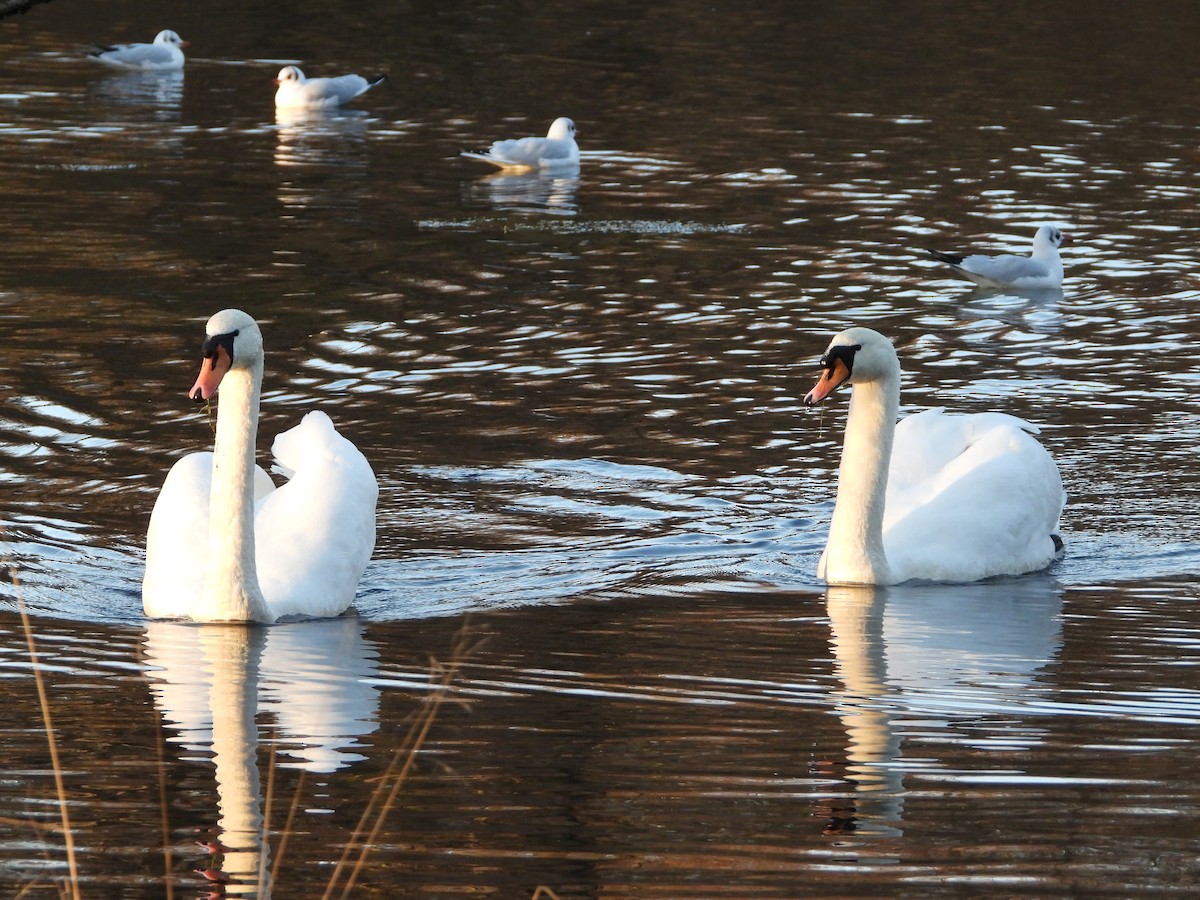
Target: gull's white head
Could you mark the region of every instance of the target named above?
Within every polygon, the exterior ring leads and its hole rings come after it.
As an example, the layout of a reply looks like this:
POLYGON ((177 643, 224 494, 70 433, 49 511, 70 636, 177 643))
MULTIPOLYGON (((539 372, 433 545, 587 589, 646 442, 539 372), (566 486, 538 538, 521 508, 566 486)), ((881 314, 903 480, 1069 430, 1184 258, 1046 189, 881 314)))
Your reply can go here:
POLYGON ((1051 248, 1056 249, 1070 242, 1069 238, 1055 226, 1049 225, 1042 225, 1037 230, 1034 240, 1034 253, 1040 248, 1047 251, 1051 248))
POLYGON ((564 117, 558 117, 551 125, 547 134, 547 138, 557 140, 563 140, 575 137, 576 131, 575 123, 570 118, 564 117))
POLYGON ((156 36, 153 43, 170 45, 178 47, 188 47, 188 42, 182 40, 178 34, 172 30, 162 30, 156 36))
POLYGON ((274 81, 278 84, 292 83, 301 84, 305 82, 306 78, 302 71, 295 65, 282 68, 274 81))

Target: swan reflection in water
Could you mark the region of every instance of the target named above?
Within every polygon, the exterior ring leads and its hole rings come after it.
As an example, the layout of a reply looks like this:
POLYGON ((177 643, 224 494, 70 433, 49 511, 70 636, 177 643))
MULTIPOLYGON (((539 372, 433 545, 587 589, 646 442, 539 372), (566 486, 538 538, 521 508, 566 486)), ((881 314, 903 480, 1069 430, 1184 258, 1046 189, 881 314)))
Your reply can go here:
POLYGON ((271 888, 263 874, 270 870, 269 849, 263 840, 262 788, 257 763, 259 740, 258 714, 268 714, 274 721, 275 750, 291 759, 287 765, 315 773, 331 773, 363 757, 354 750, 359 738, 378 728, 378 691, 371 683, 377 673, 377 650, 363 637, 361 621, 355 616, 262 627, 153 621, 146 623, 144 657, 155 702, 167 724, 176 734, 168 739, 192 751, 212 755, 220 816, 213 844, 215 865, 208 876, 221 882, 226 895, 270 896, 271 888))
POLYGON ((574 215, 577 210, 575 195, 580 183, 579 170, 575 168, 566 172, 560 171, 553 173, 538 171, 502 171, 479 178, 466 186, 467 199, 485 203, 499 211, 517 211, 534 209, 564 215, 574 215))
MULTIPOLYGON (((1061 645, 1061 588, 1049 577, 1031 577, 964 585, 925 584, 889 587, 831 586, 826 594, 831 630, 831 643, 842 687, 834 693, 835 707, 847 734, 845 778, 852 793, 829 801, 827 832, 881 836, 902 834, 905 765, 901 750, 904 718, 921 718, 923 729, 939 719, 943 728, 952 728, 954 719, 1003 713, 1006 744, 1038 742, 1041 732, 1013 730, 1011 720, 1050 689, 1038 683, 1038 674, 1056 655, 1061 645)), ((981 731, 954 734, 954 740, 965 743, 981 731)))

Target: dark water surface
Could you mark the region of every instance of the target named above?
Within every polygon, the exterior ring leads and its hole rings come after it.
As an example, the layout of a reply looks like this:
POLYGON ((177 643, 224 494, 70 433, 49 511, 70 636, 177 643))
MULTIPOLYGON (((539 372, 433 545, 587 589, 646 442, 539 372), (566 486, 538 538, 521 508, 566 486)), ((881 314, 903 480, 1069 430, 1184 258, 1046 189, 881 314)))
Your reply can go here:
POLYGON ((88 6, 57 0, 0 25, 0 478, 7 543, 0 649, 9 707, 0 739, 0 884, 6 893, 53 897, 68 871, 52 764, 18 601, 28 606, 53 721, 83 896, 198 897, 212 889, 193 869, 224 870, 227 895, 283 897, 340 896, 361 842, 369 849, 349 896, 632 897, 1096 896, 1195 895, 1200 872, 1198 501, 1197 209, 1200 198, 1195 47, 1200 8, 1178 5, 600 3, 560 8, 522 4, 206 4, 170 12, 144 1, 88 6), (260 447, 311 407, 324 408, 369 457, 380 479, 379 542, 353 618, 261 630, 145 622, 139 598, 145 528, 158 487, 173 460, 212 441, 205 413, 187 401, 206 317, 230 305, 257 316, 269 346, 260 447), (814 575, 832 507, 845 401, 809 414, 801 403, 828 337, 852 323, 881 329, 901 347, 905 408, 1003 409, 1040 424, 1069 490, 1065 558, 1044 575, 978 585, 827 591, 814 575), (1064 291, 1024 295, 972 291, 926 261, 922 248, 1025 251, 1042 221, 1070 232, 1064 291), (559 114, 577 120, 584 159, 578 176, 490 176, 457 151, 544 128, 559 114), (275 121, 271 78, 288 61, 315 75, 388 71, 391 79, 339 114, 275 121), (193 43, 183 75, 120 75, 81 58, 88 40, 146 40, 168 26, 193 43), (219 836, 232 850, 214 857, 194 843, 219 836))

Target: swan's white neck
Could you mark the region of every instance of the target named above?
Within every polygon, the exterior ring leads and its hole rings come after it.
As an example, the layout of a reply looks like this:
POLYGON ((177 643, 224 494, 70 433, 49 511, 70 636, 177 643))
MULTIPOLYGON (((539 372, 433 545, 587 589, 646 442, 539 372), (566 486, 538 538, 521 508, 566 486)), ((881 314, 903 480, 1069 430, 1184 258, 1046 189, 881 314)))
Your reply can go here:
POLYGON ((899 404, 899 366, 881 379, 853 384, 839 474, 837 497, 827 545, 817 574, 831 584, 895 584, 883 547, 883 524, 888 473, 899 404))
POLYGON ((219 393, 211 495, 207 562, 204 589, 207 601, 203 614, 204 621, 259 622, 269 623, 275 620, 261 592, 255 564, 254 501, 254 467, 263 360, 260 355, 248 368, 232 368, 222 379, 219 393))

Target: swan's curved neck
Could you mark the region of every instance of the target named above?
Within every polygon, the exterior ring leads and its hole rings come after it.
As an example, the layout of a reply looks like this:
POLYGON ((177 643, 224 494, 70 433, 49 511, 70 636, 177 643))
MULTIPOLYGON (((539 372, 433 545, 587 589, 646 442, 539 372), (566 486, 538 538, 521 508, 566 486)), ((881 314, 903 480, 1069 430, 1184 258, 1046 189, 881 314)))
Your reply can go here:
POLYGON ((894 584, 884 550, 882 533, 888 473, 899 404, 899 367, 889 377, 853 385, 839 473, 837 498, 820 575, 829 583, 894 584))
POLYGON ((209 621, 273 622, 275 618, 267 605, 260 588, 255 564, 254 503, 254 466, 263 362, 261 355, 250 367, 230 369, 222 380, 219 394, 210 507, 208 561, 204 588, 209 602, 205 617, 209 621))

